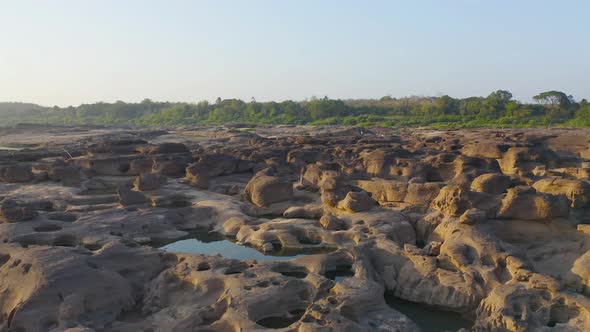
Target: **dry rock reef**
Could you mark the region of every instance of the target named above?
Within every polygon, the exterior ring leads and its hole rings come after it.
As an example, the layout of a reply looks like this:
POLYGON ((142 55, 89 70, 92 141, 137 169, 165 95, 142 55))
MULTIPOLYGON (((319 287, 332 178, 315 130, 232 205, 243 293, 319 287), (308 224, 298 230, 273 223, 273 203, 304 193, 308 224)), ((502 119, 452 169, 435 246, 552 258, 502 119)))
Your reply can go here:
POLYGON ((94 127, 51 127, 24 125, 0 130, 0 331, 147 331, 493 331, 590 331, 590 131, 578 129, 478 130, 435 130, 338 127, 205 127, 181 129, 109 129, 94 127))

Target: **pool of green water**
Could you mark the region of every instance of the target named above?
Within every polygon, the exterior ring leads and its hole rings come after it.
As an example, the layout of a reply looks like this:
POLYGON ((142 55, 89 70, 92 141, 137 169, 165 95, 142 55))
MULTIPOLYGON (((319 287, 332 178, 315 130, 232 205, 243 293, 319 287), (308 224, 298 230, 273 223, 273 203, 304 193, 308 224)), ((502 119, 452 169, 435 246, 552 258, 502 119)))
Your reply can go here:
POLYGON ((254 259, 260 261, 266 261, 287 260, 307 255, 327 253, 333 251, 335 248, 323 247, 313 247, 302 249, 278 249, 269 253, 263 253, 252 247, 237 244, 232 239, 216 233, 198 232, 189 237, 160 247, 160 249, 172 252, 212 255, 220 254, 227 258, 241 260, 254 259))

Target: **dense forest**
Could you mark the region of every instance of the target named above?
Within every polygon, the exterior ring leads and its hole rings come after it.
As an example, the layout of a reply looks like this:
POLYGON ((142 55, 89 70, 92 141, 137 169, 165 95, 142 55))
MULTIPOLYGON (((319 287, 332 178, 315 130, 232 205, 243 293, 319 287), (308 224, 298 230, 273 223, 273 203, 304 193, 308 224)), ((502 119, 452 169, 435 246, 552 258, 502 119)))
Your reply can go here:
POLYGON ((75 107, 44 107, 32 104, 16 103, 0 103, 0 126, 22 123, 113 125, 156 126, 188 126, 218 124, 242 124, 246 125, 297 124, 336 124, 366 126, 385 126, 389 127, 408 126, 451 127, 459 128, 472 127, 536 127, 559 126, 582 127, 590 126, 590 106, 586 99, 576 101, 573 96, 557 91, 547 91, 534 96, 532 104, 516 101, 509 91, 498 90, 485 97, 474 97, 459 99, 448 96, 432 97, 413 97, 395 98, 388 96, 378 99, 337 100, 326 97, 302 101, 262 102, 233 99, 217 99, 215 103, 204 101, 197 103, 156 102, 146 99, 139 103, 127 103, 123 102, 86 104, 75 107))

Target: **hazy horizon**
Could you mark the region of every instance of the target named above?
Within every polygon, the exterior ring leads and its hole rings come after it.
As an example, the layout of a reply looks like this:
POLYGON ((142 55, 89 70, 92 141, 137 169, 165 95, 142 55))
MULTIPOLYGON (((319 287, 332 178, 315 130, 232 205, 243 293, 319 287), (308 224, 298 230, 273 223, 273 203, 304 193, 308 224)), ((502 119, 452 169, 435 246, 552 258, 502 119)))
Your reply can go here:
POLYGON ((590 97, 590 45, 586 42, 589 29, 586 16, 590 9, 590 3, 583 1, 561 1, 559 9, 550 1, 500 1, 488 2, 476 0, 434 1, 263 1, 124 1, 8 1, 0 0, 0 101, 34 103, 46 106, 66 106, 105 101, 138 102, 146 98, 159 101, 186 102, 231 98, 265 100, 305 100, 313 96, 346 99, 392 97, 450 95, 454 97, 484 96, 497 89, 510 90, 518 100, 529 101, 533 95, 546 90, 560 90, 579 99, 590 97))

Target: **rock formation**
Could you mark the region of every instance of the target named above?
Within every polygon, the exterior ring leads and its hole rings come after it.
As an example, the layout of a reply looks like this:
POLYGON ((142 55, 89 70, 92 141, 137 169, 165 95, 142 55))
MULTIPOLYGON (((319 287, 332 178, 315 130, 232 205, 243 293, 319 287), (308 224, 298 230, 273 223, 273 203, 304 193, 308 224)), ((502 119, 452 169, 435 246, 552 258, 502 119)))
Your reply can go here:
MULTIPOLYGON (((37 128, 38 150, 0 151, 0 331, 265 331, 417 331, 433 311, 463 316, 469 324, 462 331, 590 331, 590 211, 590 155, 568 141, 590 140, 588 130, 495 130, 487 129, 450 131, 377 129, 361 131, 350 127, 262 126, 247 130, 219 127, 204 127, 169 130, 80 128, 37 128), (423 319, 411 319, 390 298, 422 305, 423 319), (224 247, 218 254, 198 249, 224 247), (65 132, 69 139, 57 139, 65 132)), ((26 139, 27 133, 10 127, 10 139, 26 139)))

